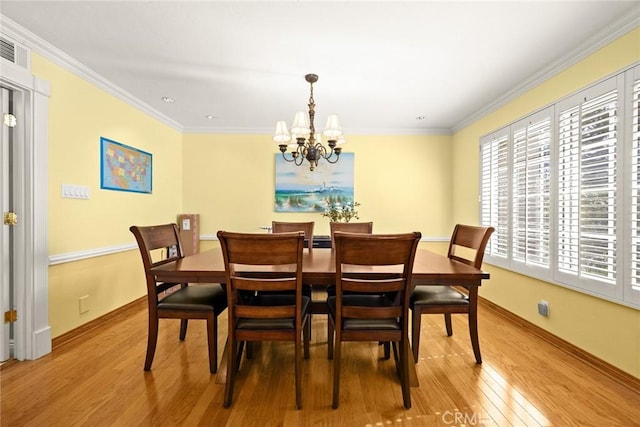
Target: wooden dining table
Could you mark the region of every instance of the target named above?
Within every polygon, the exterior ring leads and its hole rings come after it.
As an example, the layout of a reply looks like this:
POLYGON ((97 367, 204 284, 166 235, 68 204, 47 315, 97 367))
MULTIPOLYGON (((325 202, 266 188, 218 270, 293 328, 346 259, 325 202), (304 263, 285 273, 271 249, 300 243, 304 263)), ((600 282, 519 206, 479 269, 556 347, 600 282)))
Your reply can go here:
MULTIPOLYGON (((480 287, 483 280, 489 279, 489 274, 472 266, 457 261, 423 248, 419 248, 416 252, 412 275, 412 282, 413 286, 424 285, 463 285, 469 287, 480 287)), ((171 282, 206 283, 223 283, 225 279, 225 268, 222 252, 219 248, 205 251, 187 256, 177 261, 164 264, 152 269, 157 281, 171 282)), ((303 259, 303 283, 319 287, 335 284, 335 261, 334 250, 327 248, 315 248, 304 252, 303 259)), ((357 272, 371 274, 374 278, 377 273, 390 272, 389 267, 374 267, 364 266, 357 272)), ((224 383, 226 379, 226 355, 223 355, 216 379, 216 383, 224 383)), ((418 386, 418 380, 415 371, 412 354, 410 354, 411 360, 410 366, 411 386, 418 386)), ((314 302, 312 309, 314 313, 326 313, 326 302, 314 302)), ((471 304, 476 304, 477 292, 470 292, 471 304)))

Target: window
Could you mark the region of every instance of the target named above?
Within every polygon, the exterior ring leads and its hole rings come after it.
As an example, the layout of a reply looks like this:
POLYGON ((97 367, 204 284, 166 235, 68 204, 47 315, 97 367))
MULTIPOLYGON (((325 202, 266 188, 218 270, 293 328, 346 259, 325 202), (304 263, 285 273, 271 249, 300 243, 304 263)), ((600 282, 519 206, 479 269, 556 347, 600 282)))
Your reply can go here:
POLYGON ((486 251, 486 261, 505 268, 629 305, 640 308, 640 95, 640 65, 597 84, 482 138, 480 142, 481 224, 494 226, 496 231, 486 251))
POLYGON ((488 166, 481 169, 481 184, 482 190, 481 203, 482 224, 492 224, 496 229, 488 243, 485 253, 490 253, 495 257, 506 259, 508 254, 508 211, 509 207, 508 168, 508 133, 500 132, 491 136, 487 142, 481 145, 481 152, 480 157, 483 164, 488 166))
POLYGON ((640 306, 640 159, 640 67, 636 67, 633 71, 633 74, 629 72, 626 77, 631 83, 632 96, 629 103, 631 112, 630 138, 628 138, 630 149, 627 151, 630 155, 626 157, 629 163, 629 197, 630 203, 629 234, 629 257, 628 282, 631 287, 625 287, 625 300, 633 302, 636 305, 640 306))
POLYGON ((511 218, 513 223, 511 244, 512 250, 511 256, 514 264, 519 264, 518 270, 525 268, 540 268, 548 270, 550 266, 550 222, 551 218, 550 205, 550 162, 552 109, 548 109, 512 125, 511 143, 513 155, 511 165, 512 170, 511 177, 512 193, 511 218))

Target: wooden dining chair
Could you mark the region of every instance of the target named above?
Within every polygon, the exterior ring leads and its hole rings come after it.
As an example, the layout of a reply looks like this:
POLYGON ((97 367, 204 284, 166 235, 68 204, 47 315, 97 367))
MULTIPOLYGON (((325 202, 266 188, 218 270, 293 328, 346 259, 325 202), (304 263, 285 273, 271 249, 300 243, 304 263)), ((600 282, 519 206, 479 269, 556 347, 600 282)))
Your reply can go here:
POLYGON ((154 358, 158 338, 159 318, 181 319, 179 339, 184 342, 189 319, 205 319, 207 323, 207 334, 210 372, 215 373, 217 369, 217 316, 224 311, 227 306, 227 299, 223 287, 219 284, 197 284, 157 282, 152 268, 171 262, 176 262, 185 256, 177 224, 166 224, 149 226, 131 226, 130 230, 136 239, 142 259, 145 273, 147 288, 148 314, 148 339, 144 370, 149 372, 154 358))
POLYGON ((313 221, 309 222, 286 222, 272 221, 272 233, 295 232, 300 231, 304 232, 305 241, 307 242, 307 247, 310 252, 313 249, 314 237, 314 227, 315 223, 313 221))
POLYGON ((354 233, 372 234, 373 230, 373 222, 330 222, 330 226, 331 246, 333 248, 335 247, 334 240, 334 233, 337 231, 349 232, 354 233))
MULTIPOLYGON (((314 228, 315 222, 286 222, 272 221, 272 233, 294 232, 301 231, 304 233, 305 241, 307 245, 307 249, 310 254, 314 246, 314 228)), ((312 298, 312 292, 313 290, 312 285, 308 284, 303 284, 303 295, 312 298)), ((311 313, 309 313, 309 321, 311 324, 312 318, 311 313)))
POLYGON ((421 236, 419 232, 399 234, 367 234, 335 232, 336 293, 328 298, 330 333, 328 337, 329 358, 333 358, 334 373, 333 384, 333 408, 337 409, 339 402, 341 353, 341 344, 345 341, 393 342, 396 366, 400 379, 404 405, 407 409, 411 407, 409 368, 409 356, 408 321, 409 299, 412 287, 411 276, 415 254, 421 236))
MULTIPOLYGON (((415 364, 418 362, 420 340, 421 318, 422 314, 444 314, 447 335, 452 336, 451 314, 458 313, 467 314, 471 341, 476 363, 482 364, 479 342, 477 322, 477 308, 478 290, 477 286, 464 287, 464 292, 456 287, 448 285, 423 285, 415 287, 411 297, 410 305, 412 312, 412 347, 415 364)), ((481 269, 486 246, 494 230, 494 227, 485 227, 457 224, 454 228, 448 251, 448 258, 473 266, 477 269, 481 269)))
POLYGON ((268 234, 251 234, 220 231, 216 234, 220 242, 224 259, 228 302, 227 378, 225 388, 224 407, 229 407, 232 402, 235 379, 241 358, 244 343, 256 341, 289 341, 294 343, 296 409, 302 409, 301 364, 301 348, 304 344, 304 357, 308 359, 310 326, 309 319, 311 299, 302 294, 302 261, 304 241, 304 232, 299 232, 268 234))

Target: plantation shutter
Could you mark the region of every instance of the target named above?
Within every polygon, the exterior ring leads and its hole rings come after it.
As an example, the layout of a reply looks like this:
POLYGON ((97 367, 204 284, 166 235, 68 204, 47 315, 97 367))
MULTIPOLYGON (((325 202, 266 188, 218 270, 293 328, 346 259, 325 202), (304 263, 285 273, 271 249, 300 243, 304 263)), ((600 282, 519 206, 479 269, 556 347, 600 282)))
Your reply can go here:
POLYGON ((551 145, 551 115, 552 109, 547 109, 515 124, 512 128, 512 151, 513 155, 511 180, 512 188, 512 202, 511 206, 512 220, 512 259, 515 263, 546 268, 550 268, 550 193, 551 181, 550 177, 551 145))
POLYGON ((486 226, 492 226, 496 229, 488 243, 485 254, 489 258, 506 259, 508 254, 509 200, 509 184, 508 129, 504 129, 482 139, 480 149, 481 169, 480 188, 481 200, 481 225, 486 226))
POLYGON ((640 160, 640 78, 636 78, 633 84, 632 103, 631 173, 631 240, 630 263, 630 279, 631 290, 635 293, 640 292, 640 160))
POLYGON ((616 157, 618 112, 618 94, 614 78, 594 88, 570 105, 560 105, 559 121, 558 225, 558 268, 560 272, 573 276, 578 280, 598 282, 592 287, 595 292, 610 293, 597 283, 616 285, 616 236, 617 226, 616 203, 617 192, 616 175, 617 161, 616 157))

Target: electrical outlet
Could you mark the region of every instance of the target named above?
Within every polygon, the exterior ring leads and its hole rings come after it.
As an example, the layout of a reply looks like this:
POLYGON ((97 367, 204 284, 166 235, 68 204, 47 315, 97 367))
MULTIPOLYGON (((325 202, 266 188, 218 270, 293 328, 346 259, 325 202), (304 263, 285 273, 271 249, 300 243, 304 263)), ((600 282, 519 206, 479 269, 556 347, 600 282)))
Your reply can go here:
POLYGON ((84 314, 88 312, 89 310, 89 295, 86 295, 79 298, 79 314, 84 314))
POLYGON ((538 314, 542 316, 547 317, 549 316, 549 305, 548 301, 542 300, 538 302, 537 306, 538 314))

